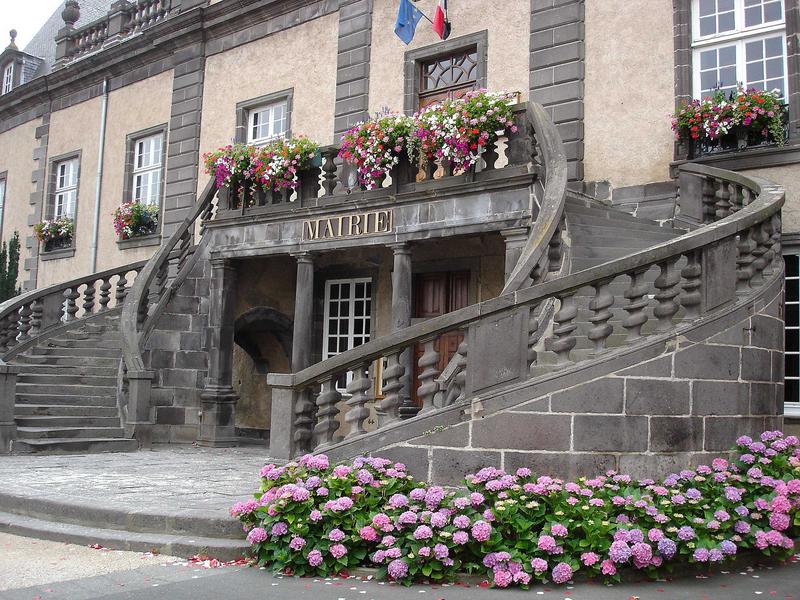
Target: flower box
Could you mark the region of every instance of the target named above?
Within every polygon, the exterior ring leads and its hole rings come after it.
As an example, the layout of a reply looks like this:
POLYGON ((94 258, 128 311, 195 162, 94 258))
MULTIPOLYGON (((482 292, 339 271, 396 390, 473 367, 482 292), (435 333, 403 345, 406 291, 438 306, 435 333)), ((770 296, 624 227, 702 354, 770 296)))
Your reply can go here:
POLYGON ((39 241, 43 243, 43 251, 47 252, 71 248, 74 229, 74 220, 69 217, 59 217, 59 218, 41 221, 34 226, 34 235, 39 241))
POLYGON ((672 118, 672 128, 681 147, 681 154, 690 160, 708 154, 739 151, 761 146, 784 145, 788 132, 788 111, 777 90, 770 92, 753 89, 747 90, 740 88, 726 97, 723 92, 717 92, 711 97, 682 104, 672 118))
POLYGON ((123 204, 114 211, 113 216, 113 221, 115 232, 121 241, 154 234, 158 231, 159 217, 159 209, 158 205, 143 204, 137 201, 131 201, 123 204))

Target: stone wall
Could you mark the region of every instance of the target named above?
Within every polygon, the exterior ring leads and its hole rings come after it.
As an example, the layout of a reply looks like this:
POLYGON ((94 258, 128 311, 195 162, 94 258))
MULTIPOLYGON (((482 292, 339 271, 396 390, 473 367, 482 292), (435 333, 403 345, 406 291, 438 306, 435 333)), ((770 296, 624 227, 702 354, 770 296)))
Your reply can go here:
POLYGON ((525 465, 537 472, 566 477, 595 474, 608 469, 619 469, 640 477, 653 477, 711 459, 729 449, 739 435, 781 428, 783 419, 783 337, 782 282, 779 276, 762 296, 768 300, 757 300, 658 346, 644 347, 623 360, 611 359, 539 383, 478 400, 463 416, 464 422, 416 433, 413 439, 388 445, 374 454, 407 463, 415 476, 446 484, 457 484, 464 474, 492 464, 511 471, 525 465))

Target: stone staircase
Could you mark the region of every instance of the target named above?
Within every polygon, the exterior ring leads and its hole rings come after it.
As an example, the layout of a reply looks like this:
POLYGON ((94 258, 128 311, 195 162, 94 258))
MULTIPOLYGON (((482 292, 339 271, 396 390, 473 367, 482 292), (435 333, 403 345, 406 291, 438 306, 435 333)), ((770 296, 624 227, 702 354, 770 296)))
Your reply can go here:
POLYGON ((12 362, 20 368, 16 390, 15 418, 18 428, 14 451, 21 453, 67 453, 133 451, 139 447, 136 439, 125 439, 116 399, 117 374, 121 355, 121 340, 118 328, 119 319, 117 315, 111 315, 83 322, 80 327, 61 332, 52 337, 44 339, 17 356, 12 362))

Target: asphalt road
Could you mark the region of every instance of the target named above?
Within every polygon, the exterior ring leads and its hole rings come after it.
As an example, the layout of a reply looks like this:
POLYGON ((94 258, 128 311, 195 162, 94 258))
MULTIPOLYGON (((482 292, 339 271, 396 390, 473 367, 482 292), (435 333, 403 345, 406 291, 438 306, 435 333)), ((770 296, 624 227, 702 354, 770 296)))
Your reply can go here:
POLYGON ((352 578, 348 579, 301 579, 285 577, 274 577, 264 570, 242 567, 206 569, 182 562, 176 562, 43 585, 0 592, 0 600, 88 600, 93 599, 134 600, 195 600, 199 599, 230 600, 258 599, 281 600, 406 600, 413 598, 444 600, 475 600, 541 597, 562 600, 645 600, 649 599, 668 600, 765 599, 800 600, 800 566, 797 562, 784 566, 715 574, 706 578, 686 578, 668 582, 646 582, 604 586, 600 584, 582 583, 574 586, 554 587, 537 586, 529 590, 496 590, 458 585, 442 586, 419 585, 408 588, 396 585, 352 578))

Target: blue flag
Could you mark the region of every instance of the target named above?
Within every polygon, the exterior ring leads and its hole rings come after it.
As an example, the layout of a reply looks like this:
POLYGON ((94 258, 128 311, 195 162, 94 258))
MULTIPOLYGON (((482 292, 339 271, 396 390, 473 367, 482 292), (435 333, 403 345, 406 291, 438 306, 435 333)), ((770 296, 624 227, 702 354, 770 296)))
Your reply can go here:
POLYGON ((412 41, 415 34, 415 30, 418 23, 423 16, 422 12, 413 5, 410 0, 400 0, 400 5, 394 31, 399 38, 407 45, 412 41))

